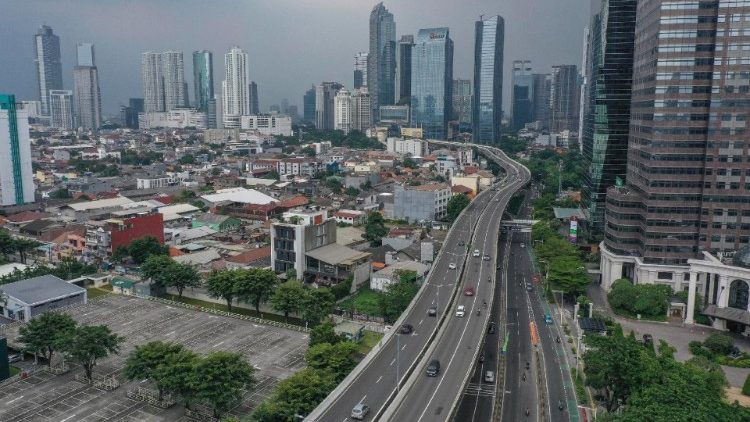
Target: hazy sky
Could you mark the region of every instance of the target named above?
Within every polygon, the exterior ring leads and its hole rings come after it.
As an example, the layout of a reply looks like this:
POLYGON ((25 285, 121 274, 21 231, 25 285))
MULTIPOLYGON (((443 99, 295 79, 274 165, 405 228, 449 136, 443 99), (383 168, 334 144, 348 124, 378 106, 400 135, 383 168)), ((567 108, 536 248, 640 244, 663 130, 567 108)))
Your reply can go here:
MULTIPOLYGON (((0 92, 14 93, 20 99, 38 100, 34 61, 33 37, 39 25, 47 23, 61 39, 64 89, 71 89, 76 42, 94 42, 105 115, 115 113, 131 97, 142 97, 140 53, 147 50, 160 51, 171 49, 183 51, 190 97, 193 102, 192 51, 206 48, 214 53, 215 88, 219 93, 224 69, 223 54, 234 44, 250 53, 250 78, 258 83, 261 109, 266 110, 284 98, 301 107, 303 93, 311 84, 326 80, 339 81, 351 89, 353 58, 356 52, 368 50, 369 13, 377 1, 366 0, 0 0, 0 92)), ((584 0, 391 0, 384 3, 396 19, 397 39, 403 34, 415 34, 419 28, 448 26, 455 44, 454 77, 472 79, 474 23, 480 15, 501 15, 505 20, 504 90, 505 104, 509 101, 510 64, 514 59, 530 59, 535 72, 545 72, 554 64, 581 64, 583 28, 588 24, 589 2, 584 0)))

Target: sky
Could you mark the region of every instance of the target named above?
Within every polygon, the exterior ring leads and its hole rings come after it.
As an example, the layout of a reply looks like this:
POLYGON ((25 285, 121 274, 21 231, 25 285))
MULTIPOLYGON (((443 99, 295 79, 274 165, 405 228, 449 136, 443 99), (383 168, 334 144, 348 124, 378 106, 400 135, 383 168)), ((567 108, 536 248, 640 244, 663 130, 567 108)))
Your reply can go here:
MULTIPOLYGON (((116 115, 130 97, 143 97, 140 52, 175 50, 184 51, 186 83, 193 103, 192 51, 206 49, 214 52, 215 92, 220 92, 224 69, 223 55, 235 44, 248 52, 250 79, 257 82, 261 111, 286 98, 300 109, 305 89, 322 81, 339 81, 351 89, 353 82, 353 63, 356 52, 368 50, 369 14, 376 0, 0 0, 0 92, 15 94, 20 100, 38 100, 34 58, 33 36, 41 24, 50 25, 61 40, 64 89, 72 89, 72 69, 75 63, 75 47, 78 42, 95 43, 104 115, 116 115)), ((404 34, 415 34, 421 28, 447 26, 454 41, 454 78, 472 79, 473 72, 474 23, 481 16, 501 15, 505 21, 504 78, 504 109, 508 109, 512 60, 531 59, 534 73, 545 73, 554 64, 581 64, 584 27, 588 24, 590 2, 583 0, 393 0, 384 2, 396 21, 397 40, 404 34)))

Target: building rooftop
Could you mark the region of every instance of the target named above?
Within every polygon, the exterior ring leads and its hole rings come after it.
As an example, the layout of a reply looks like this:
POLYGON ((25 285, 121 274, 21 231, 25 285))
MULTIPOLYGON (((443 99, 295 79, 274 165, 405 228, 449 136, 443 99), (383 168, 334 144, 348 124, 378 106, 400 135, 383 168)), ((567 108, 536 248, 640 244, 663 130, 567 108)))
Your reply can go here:
POLYGON ((201 198, 212 203, 229 202, 236 202, 248 204, 267 204, 278 201, 276 199, 253 189, 247 189, 239 187, 241 188, 234 188, 222 189, 213 194, 205 195, 201 196, 201 198))
POLYGON ((195 217, 194 220, 200 222, 207 224, 220 224, 231 218, 229 216, 210 213, 206 213, 195 217))
POLYGON ((200 209, 190 204, 184 203, 179 203, 177 204, 170 205, 158 207, 158 212, 165 215, 170 214, 182 214, 200 211, 200 209))
POLYGON ((407 188, 411 190, 424 191, 435 191, 449 189, 451 188, 447 185, 442 183, 432 183, 430 184, 426 184, 415 186, 411 186, 407 188))
POLYGON ((567 208, 553 207, 553 211, 556 219, 560 219, 569 220, 573 215, 579 220, 586 220, 586 217, 583 211, 579 208, 567 208))
POLYGON ((368 253, 359 251, 335 243, 308 251, 306 255, 323 262, 333 265, 343 264, 344 265, 351 265, 358 261, 366 258, 371 255, 368 253))
POLYGON ((51 275, 44 275, 7 284, 0 286, 0 289, 10 297, 28 305, 33 305, 65 297, 86 291, 85 289, 70 283, 55 276, 51 275))
POLYGON ((68 204, 64 207, 68 207, 76 211, 84 211, 115 207, 125 205, 134 202, 127 197, 119 196, 114 198, 74 203, 68 204))
POLYGON ((191 253, 186 254, 173 257, 173 260, 181 264, 198 265, 204 265, 221 258, 221 255, 214 249, 207 249, 202 251, 191 253))
POLYGON ((251 249, 233 256, 227 257, 225 260, 229 262, 241 264, 247 264, 267 258, 271 257, 271 249, 270 245, 265 247, 251 249))
POLYGON ((400 261, 388 266, 383 269, 376 272, 375 275, 383 277, 391 277, 397 271, 414 271, 420 275, 425 274, 429 270, 429 266, 416 261, 400 261))

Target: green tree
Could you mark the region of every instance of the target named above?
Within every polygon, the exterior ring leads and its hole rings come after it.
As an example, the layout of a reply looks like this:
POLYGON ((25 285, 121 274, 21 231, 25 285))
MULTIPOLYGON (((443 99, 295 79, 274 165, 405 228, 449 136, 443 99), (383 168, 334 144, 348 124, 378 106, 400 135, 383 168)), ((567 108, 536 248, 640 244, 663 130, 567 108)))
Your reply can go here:
POLYGON ((331 292, 333 293, 336 300, 339 300, 347 296, 351 293, 351 290, 353 282, 353 275, 349 275, 346 279, 331 287, 331 292))
POLYGON ((309 348, 305 356, 305 360, 308 366, 317 370, 326 371, 332 374, 336 382, 341 382, 346 376, 357 364, 355 357, 357 350, 356 344, 346 341, 332 344, 330 343, 321 343, 309 348))
POLYGON ((372 246, 379 246, 383 237, 388 234, 388 230, 385 226, 385 221, 382 215, 377 212, 372 212, 368 214, 365 226, 365 234, 363 235, 364 239, 368 240, 372 246))
POLYGON ((115 263, 123 263, 129 256, 129 250, 127 247, 123 246, 118 246, 116 250, 113 252, 111 260, 115 263))
POLYGON ((158 286, 165 286, 165 274, 174 266, 175 262, 172 258, 166 255, 153 255, 148 257, 140 267, 141 276, 143 280, 151 280, 151 283, 158 286))
POLYGON ((287 379, 279 383, 271 396, 257 407, 252 416, 252 420, 258 422, 282 422, 299 420, 294 415, 308 415, 335 387, 337 383, 329 372, 320 371, 307 367, 296 373, 287 379))
POLYGON ((234 274, 235 278, 235 294, 238 299, 255 307, 256 312, 260 313, 260 305, 270 298, 278 281, 278 279, 274 271, 269 269, 252 268, 245 270, 235 270, 234 274))
POLYGON ((336 299, 332 292, 327 288, 322 287, 318 288, 306 289, 306 293, 303 299, 302 308, 302 315, 304 320, 313 325, 317 324, 328 316, 332 312, 335 305, 336 299))
POLYGON ((407 157, 403 159, 402 163, 403 167, 414 169, 418 168, 420 166, 412 159, 413 158, 407 157))
POLYGON ((46 312, 33 319, 24 326, 20 327, 18 341, 24 345, 24 350, 36 354, 40 354, 51 365, 52 358, 55 352, 64 351, 75 333, 76 327, 76 323, 71 316, 63 313, 55 312, 46 312))
POLYGON ((70 280, 84 275, 96 273, 97 271, 97 267, 92 265, 85 264, 72 257, 64 257, 56 267, 52 269, 50 273, 64 280, 70 280))
POLYGON ((84 326, 76 328, 67 351, 73 359, 81 365, 85 372, 85 376, 90 382, 92 379, 92 372, 97 363, 98 359, 106 357, 110 354, 118 354, 120 349, 120 344, 125 340, 113 332, 105 325, 97 326, 84 326))
POLYGON ((309 347, 324 343, 334 344, 344 340, 343 337, 336 334, 334 329, 335 325, 333 321, 328 319, 312 328, 310 332, 309 343, 309 347))
POLYGON ((200 286, 201 283, 199 274, 197 272, 191 265, 187 264, 178 263, 172 260, 173 264, 168 268, 169 272, 162 273, 162 283, 167 287, 174 287, 178 292, 178 297, 182 297, 184 289, 188 287, 195 287, 200 286))
POLYGON ((346 189, 346 195, 350 197, 355 197, 360 194, 360 190, 352 186, 351 186, 346 189))
POLYGON ((400 280, 388 285, 384 294, 379 297, 381 310, 386 321, 391 323, 396 320, 407 307, 420 288, 414 281, 404 281, 400 280))
POLYGON ((195 164, 196 161, 194 155, 190 154, 184 154, 178 161, 181 165, 195 164))
POLYGON ((461 194, 453 195, 449 200, 447 204, 447 215, 448 221, 452 223, 456 220, 463 209, 469 205, 470 201, 467 195, 461 194))
POLYGON ((269 179, 280 180, 280 176, 277 170, 274 169, 270 171, 262 178, 269 179))
POLYGON ((219 417, 230 408, 230 406, 240 401, 245 390, 251 389, 255 385, 254 368, 241 354, 219 351, 210 354, 198 362, 195 370, 199 374, 196 392, 196 398, 209 404, 213 410, 215 416, 219 417))
POLYGON ((702 345, 715 354, 721 355, 725 355, 731 352, 734 346, 732 338, 726 335, 717 333, 713 333, 708 336, 702 345))
POLYGON ((548 281, 554 289, 561 290, 566 293, 578 293, 584 290, 590 279, 586 270, 581 260, 573 255, 568 257, 560 257, 552 261, 549 266, 548 281))
POLYGON ((303 154, 304 154, 309 157, 314 157, 316 156, 316 152, 315 148, 311 147, 312 146, 309 146, 302 148, 300 152, 303 154))
POLYGON ((129 247, 130 255, 135 263, 139 265, 146 261, 147 258, 152 255, 169 255, 169 248, 167 245, 163 245, 155 238, 151 236, 145 236, 132 241, 129 247))
POLYGON ((306 292, 301 282, 294 280, 290 280, 279 285, 270 298, 270 302, 274 310, 284 313, 285 321, 288 321, 288 313, 301 311, 306 292))
POLYGON ((750 374, 748 374, 742 388, 742 394, 748 396, 750 396, 750 374))
POLYGON ((326 181, 326 185, 329 189, 335 193, 339 193, 343 190, 343 185, 339 177, 329 177, 326 181))
POLYGON ((27 263, 27 253, 32 250, 33 250, 42 245, 42 243, 32 239, 16 238, 18 239, 14 239, 13 244, 15 251, 18 252, 21 263, 27 263))
POLYGON ((221 298, 225 300, 229 311, 231 311, 231 306, 232 302, 236 296, 235 276, 231 270, 222 270, 211 274, 206 281, 207 290, 210 296, 216 298, 221 298))
POLYGON ((158 400, 163 400, 163 395, 166 387, 162 382, 160 375, 163 374, 163 369, 159 367, 168 364, 170 358, 174 355, 182 351, 184 347, 182 345, 174 343, 157 341, 153 341, 140 346, 137 346, 129 355, 125 362, 123 373, 128 380, 149 380, 157 387, 158 393, 158 400))
POLYGON ((15 247, 16 245, 14 239, 6 229, 0 229, 0 252, 3 255, 4 261, 8 261, 8 255, 14 254, 16 250, 15 247))
POLYGON ((182 397, 186 408, 190 408, 190 405, 197 393, 197 389, 200 383, 200 375, 197 371, 197 366, 201 359, 195 352, 187 349, 183 349, 175 353, 168 355, 162 364, 157 366, 154 375, 158 380, 164 391, 171 394, 175 397, 182 397))

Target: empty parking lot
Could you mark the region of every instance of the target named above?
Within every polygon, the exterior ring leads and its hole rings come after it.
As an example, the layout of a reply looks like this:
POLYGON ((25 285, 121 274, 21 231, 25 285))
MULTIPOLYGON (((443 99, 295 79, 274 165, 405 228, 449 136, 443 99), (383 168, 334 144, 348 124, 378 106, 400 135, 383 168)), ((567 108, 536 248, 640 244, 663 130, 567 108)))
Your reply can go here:
MULTIPOLYGON (((186 420, 181 403, 164 410, 127 397, 127 391, 137 387, 139 383, 127 383, 119 374, 129 353, 134 347, 154 340, 171 341, 180 343, 197 352, 204 353, 220 350, 242 353, 256 367, 258 384, 253 391, 246 393, 241 404, 230 413, 240 415, 246 414, 268 395, 277 383, 303 367, 303 358, 308 342, 307 334, 289 330, 167 305, 143 299, 110 294, 87 304, 67 310, 79 323, 93 325, 105 324, 125 339, 119 356, 113 356, 100 361, 95 369, 95 373, 106 376, 114 376, 123 383, 118 389, 108 392, 74 380, 74 375, 82 373, 82 369, 75 367, 67 374, 56 376, 40 370, 25 379, 0 388, 0 418, 3 422, 26 421, 175 421, 186 420)), ((0 329, 0 335, 6 335, 12 345, 17 334, 18 325, 13 324, 0 329)))

